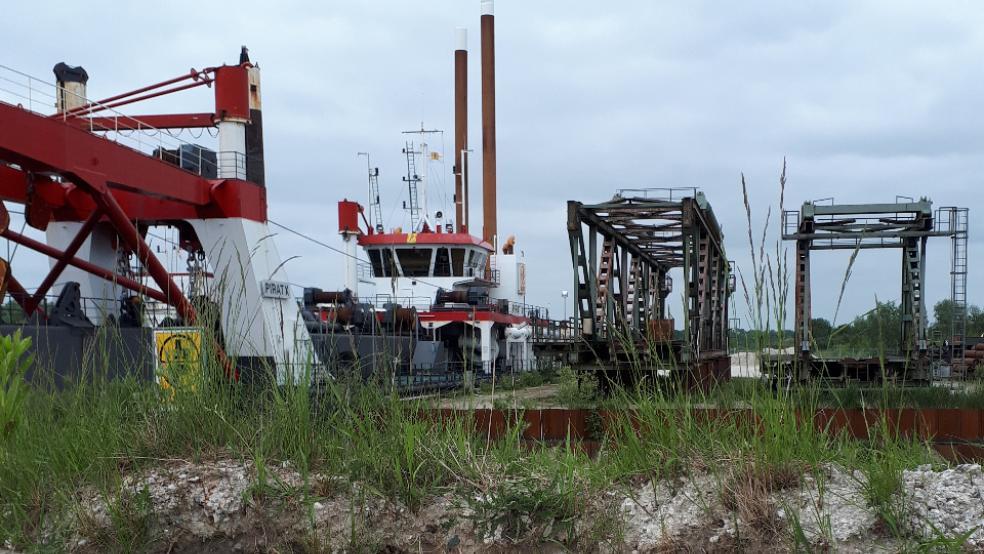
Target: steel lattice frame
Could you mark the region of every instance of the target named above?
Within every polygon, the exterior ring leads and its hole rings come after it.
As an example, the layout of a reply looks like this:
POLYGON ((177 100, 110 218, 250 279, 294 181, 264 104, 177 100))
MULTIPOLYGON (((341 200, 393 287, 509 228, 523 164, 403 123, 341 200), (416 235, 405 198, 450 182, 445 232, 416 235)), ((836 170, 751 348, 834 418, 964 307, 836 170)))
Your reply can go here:
POLYGON ((699 370, 698 380, 705 381, 706 377, 725 378, 731 366, 728 356, 729 298, 733 288, 731 265, 727 260, 720 226, 705 196, 694 189, 647 189, 621 191, 611 201, 590 205, 568 201, 568 230, 576 284, 575 300, 579 334, 597 357, 618 365, 621 346, 626 342, 645 345, 635 350, 636 355, 649 353, 650 323, 667 319, 666 299, 671 291, 670 270, 679 268, 683 270, 684 338, 672 354, 675 369, 699 370))
MULTIPOLYGON (((948 217, 934 217, 932 202, 924 198, 920 200, 880 204, 838 204, 822 205, 806 202, 799 211, 784 211, 783 240, 796 241, 795 338, 802 373, 796 377, 801 380, 806 379, 811 368, 813 344, 812 327, 810 252, 822 250, 900 249, 902 253, 901 307, 902 311, 900 368, 908 372, 908 378, 926 379, 927 321, 925 298, 926 247, 929 237, 950 237, 955 241, 961 237, 966 238, 966 208, 942 207, 937 213, 948 217), (962 218, 948 214, 961 214, 962 218)), ((955 283, 959 273, 955 270, 950 272, 955 283)), ((966 309, 965 305, 954 305, 955 310, 966 309)), ((953 340, 963 343, 962 335, 953 340)))

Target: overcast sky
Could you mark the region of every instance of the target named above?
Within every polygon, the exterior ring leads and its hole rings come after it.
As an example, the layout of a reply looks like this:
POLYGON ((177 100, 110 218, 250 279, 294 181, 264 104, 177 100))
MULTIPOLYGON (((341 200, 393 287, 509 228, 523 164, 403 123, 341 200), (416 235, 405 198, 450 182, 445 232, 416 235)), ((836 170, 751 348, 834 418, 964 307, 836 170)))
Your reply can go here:
MULTIPOLYGON (((984 295, 975 287, 984 259, 978 213, 984 156, 984 7, 980 2, 850 1, 799 2, 501 1, 496 2, 499 234, 515 234, 528 262, 529 301, 561 311, 560 290, 573 287, 565 225, 565 200, 604 201, 619 187, 697 186, 704 190, 724 228, 729 256, 748 271, 748 247, 740 185, 742 171, 750 184, 757 235, 769 205, 778 210, 778 176, 784 155, 788 162, 787 210, 811 199, 833 197, 839 202, 892 202, 896 195, 930 196, 935 204, 971 207, 970 302, 984 304, 984 295)), ((478 0, 376 1, 356 2, 130 2, 7 2, 0 31, 1 63, 49 80, 55 62, 83 65, 90 73, 89 95, 97 99, 205 66, 236 62, 242 43, 262 69, 269 217, 338 246, 335 203, 344 197, 366 202, 365 163, 355 153, 369 150, 380 169, 384 211, 391 225, 400 223, 403 130, 425 125, 446 130, 446 151, 452 150, 452 54, 455 26, 467 26, 470 34, 470 142, 479 150, 478 0)), ((875 299, 899 299, 900 252, 862 252, 847 288, 840 321, 871 308, 875 299)), ((331 289, 342 283, 342 257, 285 233, 276 237, 283 257, 301 256, 288 264, 291 281, 331 289)), ((814 273, 814 315, 831 317, 849 254, 816 254, 814 273)), ((949 242, 937 238, 929 244, 928 305, 949 295, 949 242)), ((212 108, 208 94, 187 93, 150 106, 160 110, 205 111, 212 108)), ((479 190, 479 157, 475 157, 473 190, 479 190)), ((480 222, 480 207, 475 205, 473 223, 480 222)), ((735 298, 743 316, 744 300, 735 298)))

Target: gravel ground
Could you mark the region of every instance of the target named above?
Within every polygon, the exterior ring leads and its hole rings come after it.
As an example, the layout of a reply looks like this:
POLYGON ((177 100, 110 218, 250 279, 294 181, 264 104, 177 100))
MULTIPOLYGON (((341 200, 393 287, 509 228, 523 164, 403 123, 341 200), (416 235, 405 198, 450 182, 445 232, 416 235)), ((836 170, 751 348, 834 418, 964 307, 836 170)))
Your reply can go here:
MULTIPOLYGON (((257 486, 257 472, 249 463, 221 460, 208 463, 174 463, 125 478, 121 495, 112 498, 92 492, 83 496, 76 550, 96 552, 103 550, 121 499, 143 494, 153 514, 151 535, 167 550, 193 552, 207 545, 212 552, 257 551, 284 544, 313 544, 326 551, 352 550, 354 543, 370 549, 423 552, 496 552, 511 545, 477 528, 467 508, 450 494, 432 500, 415 513, 352 484, 314 474, 306 480, 288 465, 265 468, 266 486, 257 486)), ((897 551, 905 545, 887 540, 875 512, 865 504, 862 474, 830 466, 816 475, 805 475, 789 488, 768 492, 762 500, 769 514, 746 522, 747 512, 725 505, 723 491, 727 478, 709 474, 644 483, 627 492, 615 490, 599 498, 598 514, 609 508, 621 521, 621 544, 610 551, 647 552, 686 549, 698 551, 772 550, 788 548, 789 528, 797 521, 807 542, 839 552, 897 551), (783 530, 770 536, 759 531, 772 520, 783 530)), ((904 472, 899 500, 907 508, 909 528, 914 539, 969 536, 968 547, 984 549, 984 473, 979 465, 964 465, 939 471, 927 466, 904 472)), ((582 514, 577 529, 587 529, 592 516, 582 514)))
POLYGON ((549 407, 547 400, 556 397, 559 390, 559 385, 553 384, 539 386, 506 390, 497 390, 494 395, 490 393, 485 393, 446 398, 440 400, 439 407, 446 409, 489 409, 494 407, 497 401, 500 405, 521 407, 529 403, 535 404, 542 402, 549 407))

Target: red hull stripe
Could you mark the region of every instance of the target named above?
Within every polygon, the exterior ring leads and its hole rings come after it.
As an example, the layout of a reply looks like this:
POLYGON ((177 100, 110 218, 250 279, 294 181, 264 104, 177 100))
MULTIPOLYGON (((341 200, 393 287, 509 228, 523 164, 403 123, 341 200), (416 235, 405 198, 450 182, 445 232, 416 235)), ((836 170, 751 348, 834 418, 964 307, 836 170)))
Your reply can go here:
POLYGON ((363 246, 417 245, 465 245, 476 246, 492 252, 492 246, 488 243, 467 233, 429 233, 391 233, 367 235, 361 235, 358 240, 359 244, 363 246))

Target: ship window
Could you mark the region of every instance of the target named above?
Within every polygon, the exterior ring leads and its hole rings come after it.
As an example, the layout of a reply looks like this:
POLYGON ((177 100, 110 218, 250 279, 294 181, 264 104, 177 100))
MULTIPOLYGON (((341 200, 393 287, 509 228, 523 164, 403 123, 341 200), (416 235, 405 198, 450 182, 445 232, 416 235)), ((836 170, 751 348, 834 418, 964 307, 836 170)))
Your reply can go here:
POLYGON ((382 249, 382 266, 383 272, 380 276, 388 276, 392 277, 398 275, 398 273, 392 250, 389 248, 382 249))
POLYGON ((397 250, 399 261, 403 271, 403 276, 408 277, 423 277, 429 275, 432 252, 430 248, 423 249, 413 248, 402 248, 397 250))
POLYGON ((437 251, 435 259, 435 265, 434 276, 439 277, 448 277, 452 276, 452 272, 451 261, 449 251, 447 248, 437 248, 437 251))
POLYGON ((465 276, 464 267, 464 262, 466 250, 462 248, 451 248, 451 254, 453 271, 455 276, 465 276))
POLYGON ((476 275, 481 275, 485 264, 485 254, 477 250, 472 257, 472 261, 471 265, 476 275))
POLYGON ((379 250, 372 249, 367 251, 372 267, 374 277, 380 277, 384 276, 383 272, 383 268, 381 256, 379 250))

